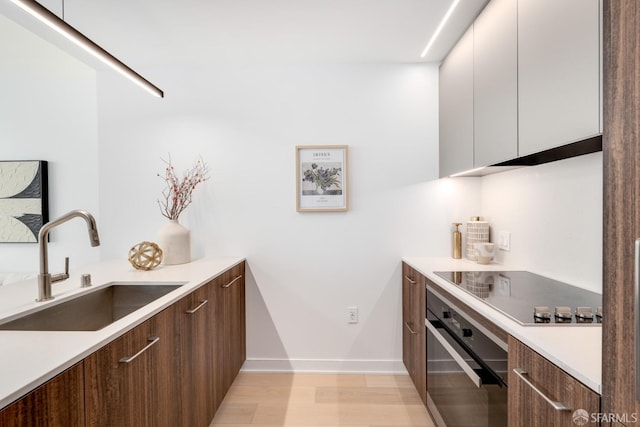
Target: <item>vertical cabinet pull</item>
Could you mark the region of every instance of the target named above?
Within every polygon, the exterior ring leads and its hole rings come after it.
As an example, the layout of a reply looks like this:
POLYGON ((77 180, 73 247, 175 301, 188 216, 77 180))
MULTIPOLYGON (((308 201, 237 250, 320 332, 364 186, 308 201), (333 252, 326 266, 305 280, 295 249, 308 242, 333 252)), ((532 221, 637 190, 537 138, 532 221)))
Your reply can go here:
POLYGON ((571 411, 571 408, 563 403, 554 401, 547 396, 539 389, 527 378, 524 376, 529 374, 525 369, 519 368, 514 368, 513 371, 521 380, 531 388, 549 404, 554 410, 559 411, 571 411))
POLYGON ((638 369, 640 368, 640 289, 640 239, 635 239, 634 270, 634 291, 635 329, 634 341, 635 347, 636 380, 635 382, 636 386, 636 400, 640 400, 640 373, 638 369))
POLYGON ((186 310, 186 313, 189 314, 193 314, 195 313, 205 305, 208 303, 208 300, 204 300, 196 307, 192 309, 186 310))
POLYGON ((237 281, 243 277, 244 276, 240 275, 239 276, 232 280, 232 281, 225 285, 221 285, 222 288, 228 288, 234 284, 237 281))
POLYGON ((404 324, 409 331, 412 335, 416 335, 418 333, 412 329, 408 322, 404 322, 404 324))
POLYGON ((148 337, 149 344, 148 344, 143 348, 135 354, 133 356, 125 357, 122 358, 118 361, 121 363, 130 363, 147 350, 158 342, 161 339, 158 337, 150 337, 149 339, 148 337))
POLYGON ((410 278, 409 276, 405 275, 404 278, 412 284, 415 285, 417 282, 410 278))

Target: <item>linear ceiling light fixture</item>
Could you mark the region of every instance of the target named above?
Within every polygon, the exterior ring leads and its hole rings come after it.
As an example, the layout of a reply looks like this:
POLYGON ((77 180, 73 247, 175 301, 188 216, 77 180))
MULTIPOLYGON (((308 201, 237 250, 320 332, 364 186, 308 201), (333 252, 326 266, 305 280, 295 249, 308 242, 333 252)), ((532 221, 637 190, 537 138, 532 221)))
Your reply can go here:
POLYGON ((442 20, 438 26, 435 31, 421 55, 421 58, 424 58, 430 49, 440 33, 448 20, 457 6, 460 0, 454 0, 444 16, 442 20))
POLYGON ((132 69, 81 33, 62 19, 34 0, 10 0, 16 5, 86 51, 153 95, 161 98, 164 97, 163 91, 154 85, 132 69))

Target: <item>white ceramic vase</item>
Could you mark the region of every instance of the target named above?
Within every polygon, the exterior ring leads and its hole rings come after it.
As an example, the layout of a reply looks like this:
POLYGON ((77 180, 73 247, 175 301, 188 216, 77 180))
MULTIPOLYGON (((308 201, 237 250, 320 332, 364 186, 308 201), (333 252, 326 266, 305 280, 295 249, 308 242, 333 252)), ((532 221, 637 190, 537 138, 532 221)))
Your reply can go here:
POLYGON ((190 249, 191 245, 190 240, 190 231, 179 223, 178 220, 171 220, 159 230, 157 240, 159 245, 163 252, 162 264, 167 265, 183 264, 191 261, 191 256, 190 249))

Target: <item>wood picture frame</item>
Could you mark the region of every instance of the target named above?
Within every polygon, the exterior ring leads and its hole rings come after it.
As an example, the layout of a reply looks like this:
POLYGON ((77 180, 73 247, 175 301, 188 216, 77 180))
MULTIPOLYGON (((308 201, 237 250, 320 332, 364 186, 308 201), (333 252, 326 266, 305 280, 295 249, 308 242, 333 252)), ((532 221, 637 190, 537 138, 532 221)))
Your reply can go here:
POLYGON ((348 210, 348 145, 317 145, 315 146, 296 146, 296 208, 298 212, 342 212, 348 210))

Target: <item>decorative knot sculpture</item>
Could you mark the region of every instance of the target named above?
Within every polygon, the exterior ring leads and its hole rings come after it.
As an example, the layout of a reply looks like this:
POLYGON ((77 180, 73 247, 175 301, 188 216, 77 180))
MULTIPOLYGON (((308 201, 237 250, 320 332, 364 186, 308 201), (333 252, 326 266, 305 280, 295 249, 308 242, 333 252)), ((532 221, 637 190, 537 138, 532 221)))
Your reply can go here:
POLYGON ((161 263, 163 255, 163 251, 156 243, 145 241, 137 244, 130 249, 128 259, 134 268, 138 270, 150 270, 156 267, 161 263))

